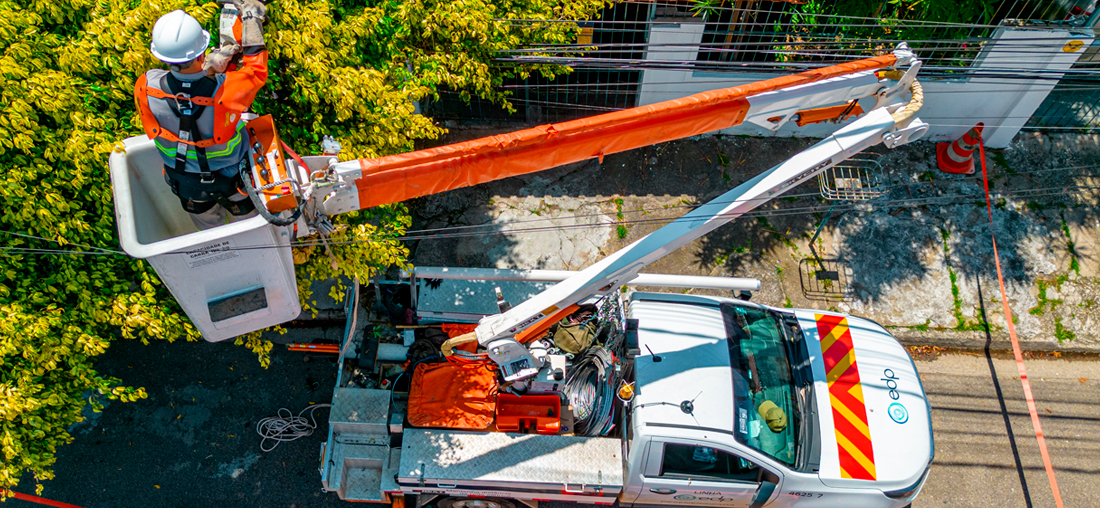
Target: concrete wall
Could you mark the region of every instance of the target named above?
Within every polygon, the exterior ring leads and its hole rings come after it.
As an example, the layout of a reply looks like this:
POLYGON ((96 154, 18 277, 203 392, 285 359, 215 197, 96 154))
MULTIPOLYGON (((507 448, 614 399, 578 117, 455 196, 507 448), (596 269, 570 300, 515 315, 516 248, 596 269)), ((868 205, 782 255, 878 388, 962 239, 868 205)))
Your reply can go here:
MULTIPOLYGON (((978 122, 985 122, 984 139, 991 148, 1004 148, 1034 113, 1063 75, 1089 46, 1094 38, 1091 29, 1037 28, 1006 27, 998 29, 971 67, 987 74, 994 73, 1000 76, 951 79, 920 79, 925 91, 925 103, 918 116, 932 126, 925 140, 955 140, 978 122), (1034 79, 1017 79, 1022 75, 1034 79), (1066 46, 1074 40, 1081 43, 1066 46), (999 77, 1011 73, 1011 78, 999 77)), ((695 71, 676 69, 646 69, 642 74, 638 105, 646 105, 715 89, 734 86, 770 78, 775 74, 695 71)), ((656 19, 650 30, 649 46, 658 50, 647 53, 646 60, 652 62, 692 62, 696 60, 705 25, 695 18, 656 19)), ((837 125, 821 124, 800 128, 790 122, 774 132, 748 124, 728 129, 724 133, 785 137, 790 136, 823 137, 836 130, 837 125)))

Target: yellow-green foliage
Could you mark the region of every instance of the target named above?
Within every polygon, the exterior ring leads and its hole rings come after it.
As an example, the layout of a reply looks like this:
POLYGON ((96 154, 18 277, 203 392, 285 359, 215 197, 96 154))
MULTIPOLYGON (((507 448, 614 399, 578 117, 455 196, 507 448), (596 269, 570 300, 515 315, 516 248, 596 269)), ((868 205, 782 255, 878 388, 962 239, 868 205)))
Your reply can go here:
MULTIPOLYGON (((91 362, 116 339, 196 340, 198 334, 145 262, 102 250, 119 251, 106 158, 118 141, 141 132, 131 93, 137 75, 158 64, 148 52, 149 33, 158 16, 180 7, 214 30, 219 5, 188 0, 0 0, 0 236, 0 487, 0 494, 28 471, 38 480, 51 479, 56 447, 73 440, 66 429, 78 420, 85 403, 98 410, 103 399, 130 401, 147 396, 142 389, 122 386, 120 380, 99 375, 91 362)), ((322 134, 333 134, 345 146, 345 157, 370 157, 408 151, 416 139, 434 138, 444 132, 428 119, 414 114, 412 103, 445 87, 486 98, 510 108, 495 87, 507 74, 560 73, 562 69, 533 66, 502 69, 491 64, 495 51, 528 44, 572 41, 575 25, 561 21, 591 17, 604 2, 593 0, 428 0, 322 1, 276 0, 269 4, 268 36, 271 76, 254 109, 275 115, 284 138, 301 152, 315 152, 322 134), (552 21, 532 23, 497 21, 502 18, 552 21)), ((326 278, 339 274, 366 277, 391 265, 403 266, 408 252, 398 240, 410 223, 402 204, 341 218, 340 231, 332 238, 337 270, 321 247, 298 249, 300 277, 326 278)), ((239 339, 263 358, 272 346, 253 335, 239 339)))

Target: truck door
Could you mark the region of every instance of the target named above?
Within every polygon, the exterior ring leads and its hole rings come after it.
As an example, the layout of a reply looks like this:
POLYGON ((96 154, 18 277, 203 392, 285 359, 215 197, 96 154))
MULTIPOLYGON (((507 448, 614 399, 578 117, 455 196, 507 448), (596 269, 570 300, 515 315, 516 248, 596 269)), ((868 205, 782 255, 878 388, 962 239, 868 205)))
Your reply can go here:
MULTIPOLYGON (((754 498, 760 485, 760 477, 767 477, 774 483, 778 483, 778 476, 731 452, 697 443, 653 440, 650 445, 641 493, 633 505, 714 506, 748 508, 753 505, 754 498)), ((767 498, 756 507, 766 504, 767 498)))

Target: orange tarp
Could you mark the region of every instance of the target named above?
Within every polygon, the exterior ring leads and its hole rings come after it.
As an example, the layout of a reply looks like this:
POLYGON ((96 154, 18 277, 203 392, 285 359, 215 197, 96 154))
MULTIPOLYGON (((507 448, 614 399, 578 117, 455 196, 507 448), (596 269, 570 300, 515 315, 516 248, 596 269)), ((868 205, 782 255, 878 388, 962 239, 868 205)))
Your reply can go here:
MULTIPOLYGON (((477 323, 443 323, 441 327, 443 332, 450 338, 454 338, 474 331, 477 327, 477 323)), ((461 344, 454 347, 454 349, 464 351, 470 353, 476 353, 478 345, 478 341, 474 341, 461 344)))
POLYGON ((467 333, 472 332, 476 329, 478 323, 442 323, 441 328, 444 333, 450 338, 454 338, 467 333))
POLYGON ((747 97, 774 90, 805 84, 852 73, 889 67, 897 61, 893 55, 886 55, 770 79, 740 86, 701 93, 678 99, 562 123, 545 125, 510 133, 440 147, 373 159, 360 159, 363 176, 357 182, 361 209, 377 206, 542 170, 641 147, 732 127, 742 122, 749 108, 747 97))
POLYGON ((418 427, 437 427, 467 429, 485 429, 491 425, 495 417, 498 384, 495 370, 487 365, 460 366, 447 362, 430 364, 423 363, 416 366, 410 388, 408 408, 408 419, 411 426, 418 427))

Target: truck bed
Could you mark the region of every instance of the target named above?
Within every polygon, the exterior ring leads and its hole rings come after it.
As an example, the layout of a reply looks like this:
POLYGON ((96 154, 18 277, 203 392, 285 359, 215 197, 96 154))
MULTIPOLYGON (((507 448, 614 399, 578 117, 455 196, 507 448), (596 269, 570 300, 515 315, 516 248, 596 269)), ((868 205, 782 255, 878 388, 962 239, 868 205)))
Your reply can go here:
POLYGON ((583 502, 613 502, 623 487, 622 445, 619 439, 591 437, 525 434, 494 432, 484 433, 423 429, 405 429, 397 481, 405 493, 433 493, 455 495, 479 495, 492 496, 494 492, 508 492, 532 499, 564 499, 583 502))
POLYGON ((431 284, 420 278, 417 282, 417 316, 421 323, 436 322, 456 322, 477 323, 482 317, 499 313, 494 288, 500 287, 505 298, 514 304, 525 301, 554 284, 549 282, 457 280, 443 279, 431 284))

